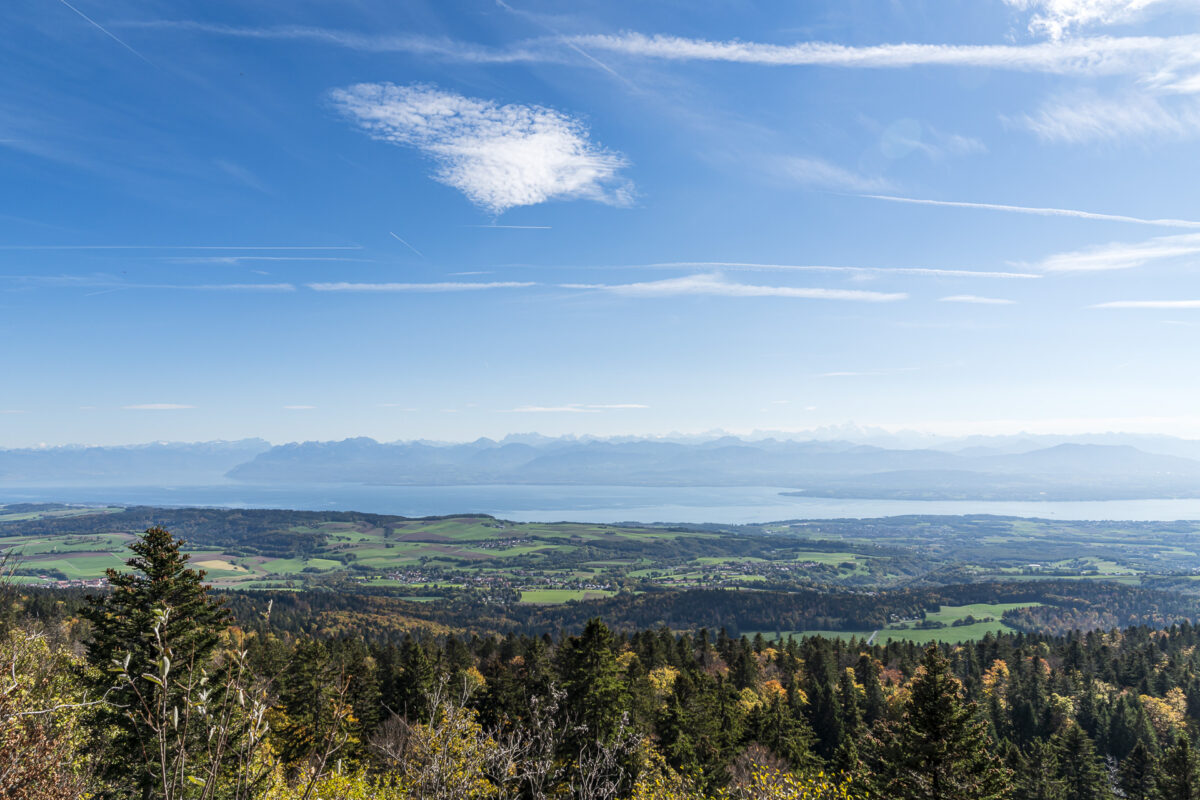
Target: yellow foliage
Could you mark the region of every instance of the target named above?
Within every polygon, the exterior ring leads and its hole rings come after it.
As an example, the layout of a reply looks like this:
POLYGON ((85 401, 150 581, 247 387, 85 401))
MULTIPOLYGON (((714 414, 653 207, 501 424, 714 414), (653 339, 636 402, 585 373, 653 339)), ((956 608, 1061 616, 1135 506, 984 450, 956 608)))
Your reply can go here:
POLYGON ((1010 675, 1010 671, 1006 661, 997 659, 989 669, 982 675, 982 683, 984 695, 988 697, 996 697, 1002 709, 1007 707, 1007 693, 1010 675))
POLYGON ((1150 722, 1161 740, 1167 740, 1184 728, 1185 721, 1186 699, 1182 690, 1178 688, 1172 688, 1165 698, 1158 698, 1146 695, 1140 695, 1139 700, 1146 712, 1150 722))
POLYGON ((748 687, 741 690, 739 698, 739 705, 745 713, 749 713, 755 709, 762 705, 762 701, 758 694, 748 687))
POLYGON ((764 699, 769 699, 782 698, 786 696, 787 692, 779 680, 771 679, 763 682, 760 688, 760 693, 764 699))
POLYGON ((656 694, 662 696, 667 694, 672 691, 676 679, 678 678, 679 670, 670 666, 664 666, 652 670, 648 673, 647 677, 656 694))

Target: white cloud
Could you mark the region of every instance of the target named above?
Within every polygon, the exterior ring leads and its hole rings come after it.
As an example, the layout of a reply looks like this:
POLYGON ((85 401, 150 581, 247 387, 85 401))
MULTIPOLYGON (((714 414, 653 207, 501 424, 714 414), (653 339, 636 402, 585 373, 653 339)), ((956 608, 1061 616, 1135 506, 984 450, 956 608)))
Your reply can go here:
POLYGON ((182 410, 196 408, 192 405, 169 403, 146 403, 144 404, 134 404, 121 407, 125 410, 151 410, 155 411, 162 410, 182 410))
POLYGON ((572 41, 597 49, 633 56, 673 61, 706 61, 754 64, 768 66, 821 66, 855 68, 901 68, 919 66, 979 67, 1060 74, 1108 75, 1134 73, 1150 74, 1167 67, 1200 65, 1200 36, 1150 37, 1095 37, 1020 45, 887 44, 859 47, 823 42, 802 42, 784 45, 739 41, 714 41, 673 36, 626 33, 575 37, 572 41))
POLYGON ((15 409, 0 409, 0 415, 14 415, 27 413, 23 410, 15 409))
POLYGON ((1044 141, 1071 144, 1095 142, 1114 142, 1129 138, 1141 140, 1154 137, 1181 139, 1200 133, 1200 106, 1191 98, 1164 101, 1142 92, 1133 92, 1111 97, 1085 95, 1077 98, 1059 99, 1045 103, 1034 115, 1021 118, 1021 123, 1044 141))
POLYGON ((948 302, 972 304, 997 305, 1008 305, 1015 304, 1015 301, 1007 299, 985 297, 967 294, 960 294, 939 298, 939 302, 948 302))
POLYGON ((573 403, 559 406, 536 406, 528 405, 506 410, 504 413, 600 413, 605 410, 620 410, 643 409, 650 408, 646 405, 634 403, 600 404, 577 404, 573 403))
POLYGON ((1067 252, 1052 255, 1042 261, 1039 266, 1044 270, 1052 272, 1108 271, 1138 267, 1156 261, 1200 254, 1200 234, 1184 234, 1172 236, 1160 237, 1137 243, 1112 243, 1084 250, 1067 252))
POLYGON ((1161 6, 1164 0, 1004 0, 1010 5, 1024 10, 1033 9, 1037 10, 1030 20, 1029 29, 1031 33, 1048 35, 1052 40, 1060 40, 1073 29, 1093 25, 1100 26, 1116 24, 1130 21, 1150 6, 1161 6))
MULTIPOLYGON (((579 48, 641 58, 681 62, 705 61, 776 66, 819 66, 849 68, 904 68, 918 66, 975 67, 1058 74, 1103 75, 1134 74, 1159 85, 1185 87, 1194 82, 1193 90, 1200 90, 1200 36, 1087 37, 1019 45, 887 44, 859 47, 823 42, 800 42, 784 45, 741 41, 717 41, 631 32, 612 35, 556 36, 528 40, 501 49, 451 39, 389 34, 376 34, 297 26, 258 28, 168 20, 132 23, 127 26, 170 28, 234 37, 316 42, 368 52, 402 52, 421 57, 480 64, 529 63, 578 63, 579 48)), ((1065 12, 1094 4, 1105 12, 1094 21, 1116 21, 1122 6, 1147 5, 1153 0, 1065 0, 1065 12)), ((1035 0, 1010 0, 1014 3, 1034 8, 1035 0)), ((1037 0, 1037 5, 1048 7, 1061 0, 1037 0)), ((609 70, 589 55, 589 61, 609 70)), ((1069 12, 1062 20, 1075 18, 1069 12)))
POLYGON ((906 299, 908 294, 867 291, 816 288, 802 288, 745 284, 727 281, 718 274, 700 274, 690 276, 653 281, 622 284, 562 284, 560 288, 604 291, 622 295, 638 297, 660 297, 690 295, 736 297, 774 297, 808 299, 824 299, 869 302, 886 302, 906 299))
POLYGON ((305 284, 311 290, 327 292, 451 292, 530 287, 540 285, 534 282, 520 282, 505 281, 501 282, 444 282, 422 283, 355 283, 347 282, 313 283, 305 284))
POLYGON ((1044 216, 1056 216, 1105 221, 1112 221, 1162 227, 1187 228, 1200 228, 1200 221, 1173 219, 1151 219, 1049 207, 1034 207, 962 201, 946 201, 876 194, 864 194, 862 197, 900 203, 933 206, 989 210, 1044 216))
POLYGON ((628 205, 632 199, 632 184, 619 173, 628 164, 624 156, 593 144, 582 121, 543 106, 503 104, 467 97, 426 85, 399 86, 386 83, 353 85, 330 93, 334 103, 343 114, 376 139, 420 150, 439 165, 434 178, 460 191, 474 203, 495 213, 556 199, 588 199, 616 205, 628 205))
POLYGON ((907 275, 929 277, 940 277, 1041 279, 1042 275, 1033 273, 965 270, 917 267, 878 267, 770 264, 746 262, 662 262, 637 266, 654 269, 671 268, 711 268, 754 271, 802 271, 841 272, 886 275, 907 275))
POLYGON ((1113 301, 1091 305, 1092 308, 1112 309, 1117 308, 1146 309, 1200 309, 1200 300, 1170 300, 1154 301, 1142 300, 1138 301, 1128 300, 1124 301, 1113 301))
POLYGON ((866 176, 844 169, 822 159, 801 157, 782 157, 771 162, 772 171, 781 171, 802 184, 820 187, 862 192, 887 191, 892 185, 886 178, 866 176))

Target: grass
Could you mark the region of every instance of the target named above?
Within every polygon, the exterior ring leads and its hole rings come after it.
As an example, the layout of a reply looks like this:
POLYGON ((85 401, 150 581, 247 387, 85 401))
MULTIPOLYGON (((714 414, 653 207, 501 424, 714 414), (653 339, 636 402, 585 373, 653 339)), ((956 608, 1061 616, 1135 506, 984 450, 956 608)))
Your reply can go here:
MULTIPOLYGON (((1012 609, 1030 607, 1039 603, 1024 603, 990 604, 979 603, 960 606, 943 606, 937 611, 927 611, 926 620, 943 622, 947 627, 934 629, 904 628, 898 627, 901 623, 889 625, 877 631, 834 631, 812 630, 783 632, 782 637, 820 636, 847 640, 853 637, 866 640, 875 632, 875 643, 885 643, 889 640, 903 640, 921 644, 936 642, 955 643, 981 639, 985 634, 1014 630, 1001 621, 1002 612, 1012 609), (953 626, 953 622, 964 619, 971 615, 977 618, 993 617, 993 622, 978 622, 967 625, 953 626)), ((774 634, 763 631, 764 637, 774 634)))
POLYGON ((615 595, 615 592, 608 590, 543 589, 521 591, 521 602, 535 604, 560 604, 575 600, 581 600, 598 599, 615 595))

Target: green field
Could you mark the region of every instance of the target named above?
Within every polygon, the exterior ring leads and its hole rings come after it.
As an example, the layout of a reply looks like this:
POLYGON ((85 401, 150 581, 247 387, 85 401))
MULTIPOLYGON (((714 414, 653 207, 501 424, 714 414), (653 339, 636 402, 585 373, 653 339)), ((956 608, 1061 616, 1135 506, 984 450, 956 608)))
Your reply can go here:
POLYGON ((521 602, 537 604, 557 604, 572 601, 578 601, 596 599, 612 596, 616 593, 608 590, 543 589, 534 589, 521 591, 521 602))
MULTIPOLYGON (((955 643, 981 639, 985 634, 1014 630, 1001 621, 1001 615, 1007 610, 1041 605, 1037 603, 986 604, 979 603, 961 606, 943 606, 937 611, 927 611, 925 620, 945 623, 945 628, 917 629, 914 622, 892 624, 876 631, 827 631, 819 630, 783 632, 782 637, 822 636, 849 639, 853 637, 864 640, 874 635, 874 643, 884 643, 890 639, 911 641, 923 644, 937 641, 949 643, 955 643), (964 619, 971 615, 978 619, 993 617, 993 621, 954 626, 954 622, 964 619)), ((763 635, 775 636, 764 631, 763 635)))

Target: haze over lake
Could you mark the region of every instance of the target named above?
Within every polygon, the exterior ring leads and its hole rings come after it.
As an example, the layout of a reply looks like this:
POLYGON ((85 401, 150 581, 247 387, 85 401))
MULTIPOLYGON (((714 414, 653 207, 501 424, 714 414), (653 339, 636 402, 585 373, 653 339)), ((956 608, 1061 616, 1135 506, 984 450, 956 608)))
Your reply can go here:
POLYGON ((287 508, 305 510, 345 510, 411 516, 484 513, 516 521, 663 522, 736 524, 791 519, 875 518, 888 516, 981 514, 1079 520, 1161 520, 1200 519, 1200 499, 1167 499, 1055 502, 985 501, 923 501, 813 498, 786 496, 783 488, 765 487, 494 486, 406 487, 333 484, 260 486, 232 483, 219 485, 179 487, 25 487, 0 489, 0 503, 43 502, 108 503, 121 505, 208 506, 243 508, 287 508))

